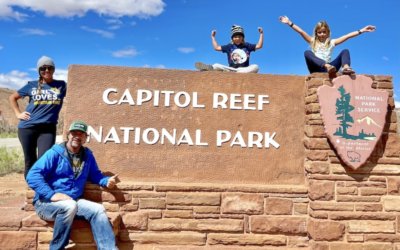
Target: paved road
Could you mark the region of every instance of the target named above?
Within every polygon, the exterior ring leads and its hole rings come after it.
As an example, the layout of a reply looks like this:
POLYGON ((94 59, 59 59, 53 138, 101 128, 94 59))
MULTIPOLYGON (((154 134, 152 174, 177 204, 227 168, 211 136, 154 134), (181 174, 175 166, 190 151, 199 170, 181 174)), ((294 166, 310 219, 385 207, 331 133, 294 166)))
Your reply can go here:
POLYGON ((21 145, 18 139, 19 138, 0 138, 0 147, 20 147, 21 145))
MULTIPOLYGON (((11 147, 9 148, 21 147, 21 145, 18 138, 0 138, 0 147, 11 147)), ((57 143, 62 142, 62 136, 60 135, 56 137, 56 141, 57 143)))

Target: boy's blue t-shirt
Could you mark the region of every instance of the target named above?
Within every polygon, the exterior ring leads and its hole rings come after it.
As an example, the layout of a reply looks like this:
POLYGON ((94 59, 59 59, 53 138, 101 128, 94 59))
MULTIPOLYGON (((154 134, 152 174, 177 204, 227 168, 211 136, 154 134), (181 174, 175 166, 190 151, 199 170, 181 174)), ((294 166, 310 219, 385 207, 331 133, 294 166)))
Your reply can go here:
POLYGON ((59 113, 62 107, 63 101, 66 94, 66 84, 64 81, 54 80, 50 83, 42 84, 40 93, 38 93, 38 81, 30 81, 23 87, 17 91, 20 96, 25 97, 29 97, 29 102, 25 110, 30 113, 30 120, 20 120, 18 128, 28 128, 40 124, 57 124, 59 113))
POLYGON ((246 43, 238 45, 232 44, 232 43, 225 45, 221 46, 221 50, 223 53, 227 53, 228 60, 229 66, 234 68, 245 67, 249 66, 250 57, 250 53, 256 50, 256 44, 251 44, 246 42, 246 43))

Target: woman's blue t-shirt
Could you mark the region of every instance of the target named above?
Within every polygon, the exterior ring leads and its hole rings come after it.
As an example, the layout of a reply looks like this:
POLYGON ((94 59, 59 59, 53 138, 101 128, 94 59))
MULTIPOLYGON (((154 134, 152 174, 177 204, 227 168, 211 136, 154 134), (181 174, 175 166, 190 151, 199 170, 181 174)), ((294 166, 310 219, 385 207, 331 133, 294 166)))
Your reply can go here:
POLYGON ((65 81, 54 80, 50 83, 42 84, 41 89, 39 94, 38 91, 38 81, 31 81, 16 92, 22 97, 29 97, 29 102, 25 110, 30 113, 30 120, 20 120, 18 128, 28 128, 40 124, 57 124, 59 113, 62 107, 64 97, 66 96, 66 85, 65 81))

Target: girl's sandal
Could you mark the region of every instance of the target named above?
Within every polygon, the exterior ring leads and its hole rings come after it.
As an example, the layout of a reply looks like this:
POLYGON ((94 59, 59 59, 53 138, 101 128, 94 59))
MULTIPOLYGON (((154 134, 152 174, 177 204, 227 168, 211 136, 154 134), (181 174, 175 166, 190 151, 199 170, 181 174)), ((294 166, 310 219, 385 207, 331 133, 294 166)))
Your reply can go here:
POLYGON ((330 79, 331 77, 331 79, 336 77, 336 68, 334 66, 330 65, 329 65, 327 69, 328 75, 330 79))
POLYGON ((348 68, 344 68, 342 71, 342 74, 346 75, 350 75, 355 74, 355 71, 350 67, 346 67, 348 68))

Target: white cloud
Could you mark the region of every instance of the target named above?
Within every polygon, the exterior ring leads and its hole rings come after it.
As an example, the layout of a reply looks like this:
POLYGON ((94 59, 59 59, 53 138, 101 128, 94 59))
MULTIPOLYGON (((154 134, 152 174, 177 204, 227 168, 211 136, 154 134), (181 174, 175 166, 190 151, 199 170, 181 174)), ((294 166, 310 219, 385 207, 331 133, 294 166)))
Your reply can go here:
POLYGON ((115 57, 119 58, 128 57, 133 57, 139 54, 137 50, 133 48, 127 48, 125 49, 124 49, 112 52, 112 56, 115 57))
POLYGON ((12 5, 12 1, 8 0, 0 0, 0 18, 11 19, 13 19, 19 22, 21 22, 25 20, 28 16, 28 15, 13 10, 11 6, 12 5))
POLYGON ((382 56, 382 60, 387 61, 391 60, 386 56, 382 56))
POLYGON ((154 68, 165 69, 166 68, 165 65, 160 64, 155 66, 151 66, 151 65, 146 64, 141 67, 146 68, 154 68))
POLYGON ((81 26, 81 29, 89 32, 97 34, 105 38, 114 38, 114 33, 104 30, 91 28, 86 26, 81 26))
MULTIPOLYGON (((8 73, 0 73, 0 88, 6 88, 16 90, 20 89, 23 86, 29 81, 35 80, 38 78, 33 78, 31 77, 29 73, 16 70, 14 70, 8 73)), ((68 70, 64 69, 58 69, 56 68, 54 75, 53 74, 54 79, 67 81, 68 70)), ((35 77, 36 77, 36 68, 32 68, 31 71, 35 72, 35 77)))
POLYGON ((80 17, 84 16, 87 12, 92 11, 101 15, 114 17, 131 16, 136 16, 140 18, 146 18, 159 15, 164 11, 165 3, 161 0, 127 0, 115 2, 116 1, 93 1, 71 0, 59 0, 55 1, 43 0, 0 0, 0 17, 13 19, 20 21, 27 19, 28 15, 24 13, 19 12, 14 8, 18 7, 20 11, 24 11, 28 10, 36 12, 42 12, 47 16, 68 17, 72 17, 76 16, 80 17))
POLYGON ((108 29, 113 30, 115 30, 120 29, 123 24, 123 22, 121 20, 117 19, 110 19, 106 20, 106 21, 109 26, 108 29))
POLYGON ((57 69, 57 67, 54 73, 53 78, 57 80, 63 80, 67 82, 68 80, 68 70, 64 69, 57 69))
POLYGON ((0 50, 2 50, 4 48, 1 44, 0 46, 0 50))
POLYGON ((25 72, 21 72, 17 70, 14 70, 6 74, 0 73, 0 87, 5 88, 13 89, 16 90, 20 88, 28 82, 26 81, 29 81, 33 79, 29 77, 29 74, 25 72))
POLYGON ((19 30, 22 32, 22 35, 35 35, 42 36, 53 35, 53 33, 51 32, 45 31, 40 29, 24 28, 19 30))
POLYGON ((181 47, 177 49, 178 51, 182 53, 187 54, 194 52, 195 50, 194 48, 186 47, 181 47))
MULTIPOLYGON (((68 70, 64 69, 61 69, 56 67, 55 71, 53 75, 53 78, 57 80, 63 80, 67 82, 68 76, 68 70)), ((30 71, 34 72, 34 74, 37 74, 37 69, 35 68, 30 68, 30 71)))

